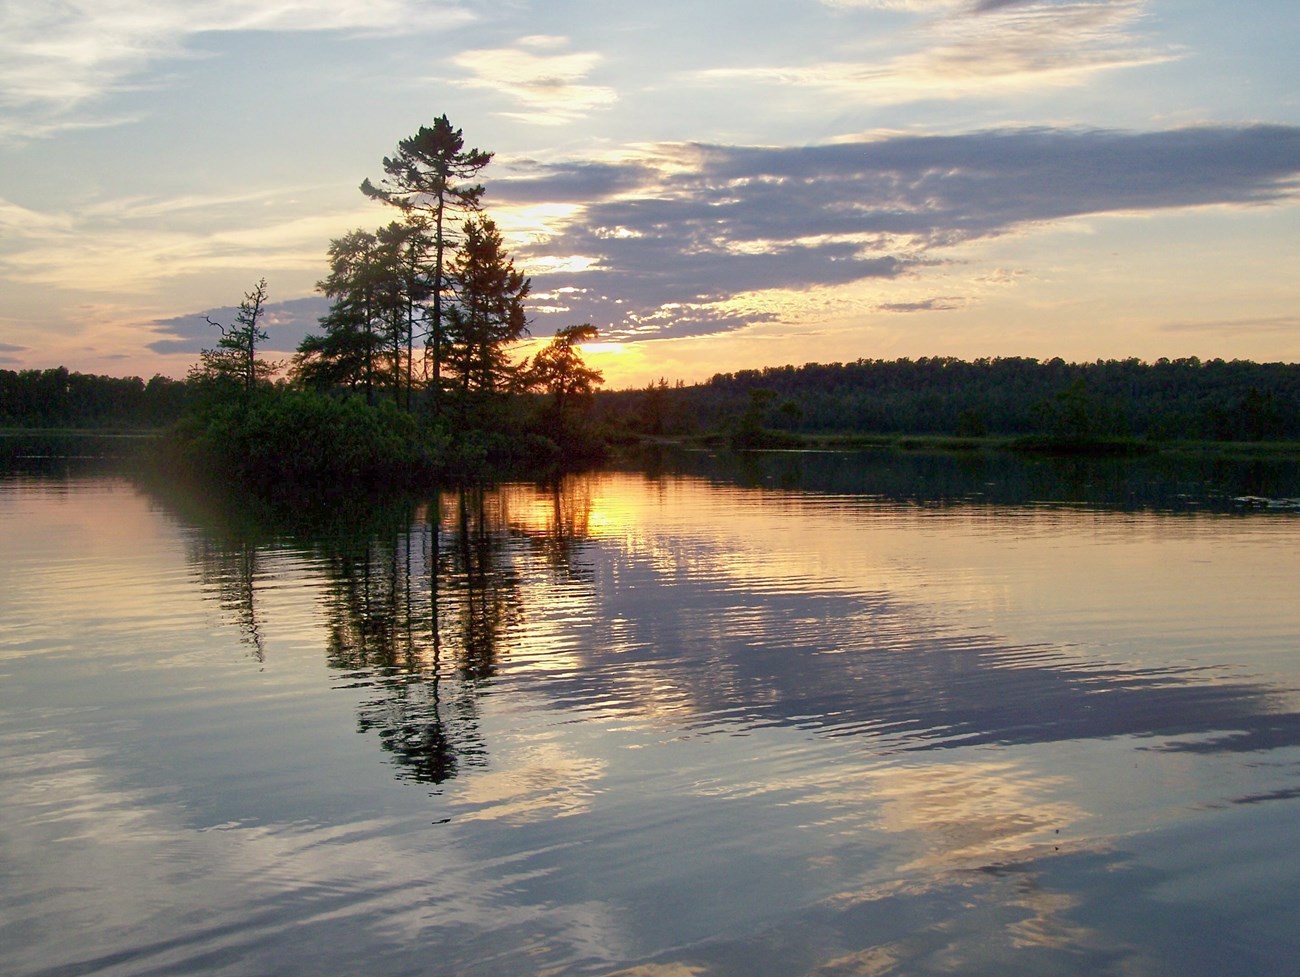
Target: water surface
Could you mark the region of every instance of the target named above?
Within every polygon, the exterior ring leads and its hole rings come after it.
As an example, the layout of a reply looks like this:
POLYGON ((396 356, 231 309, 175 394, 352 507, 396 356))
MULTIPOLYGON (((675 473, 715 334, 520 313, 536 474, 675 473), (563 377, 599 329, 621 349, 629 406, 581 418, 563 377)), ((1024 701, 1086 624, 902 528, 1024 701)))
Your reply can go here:
POLYGON ((1291 466, 1052 463, 905 455, 687 456, 540 485, 517 484, 386 502, 334 499, 277 508, 150 483, 124 468, 13 460, 0 482, 0 957, 13 975, 583 975, 1292 974, 1300 949, 1300 695, 1299 517, 1284 502, 1300 495, 1291 466))

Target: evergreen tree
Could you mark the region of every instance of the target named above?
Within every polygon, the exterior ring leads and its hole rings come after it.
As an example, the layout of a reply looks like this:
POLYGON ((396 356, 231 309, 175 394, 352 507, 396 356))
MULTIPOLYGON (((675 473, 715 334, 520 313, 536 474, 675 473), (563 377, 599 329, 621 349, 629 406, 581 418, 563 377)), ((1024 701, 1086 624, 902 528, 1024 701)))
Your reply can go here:
POLYGON ((329 311, 320 321, 325 332, 307 336, 298 347, 293 373, 300 382, 322 389, 344 386, 364 389, 368 403, 373 403, 378 376, 379 338, 377 334, 378 244, 376 234, 358 229, 331 241, 329 249, 330 275, 316 287, 333 301, 329 311))
POLYGON ((379 285, 379 298, 386 327, 384 331, 394 372, 394 401, 409 410, 415 381, 414 358, 414 342, 418 320, 423 319, 423 303, 429 298, 432 289, 422 265, 424 255, 428 252, 429 240, 422 224, 392 222, 377 233, 379 285))
POLYGON ((267 332, 258 325, 265 313, 265 306, 268 292, 266 279, 262 278, 245 294, 235 318, 235 323, 228 327, 205 316, 205 320, 220 331, 221 336, 215 348, 202 350, 200 363, 190 370, 188 379, 202 386, 231 386, 248 393, 260 382, 270 379, 282 364, 259 360, 257 356, 258 344, 267 340, 267 332))
POLYGON ((455 285, 456 303, 448 311, 448 367, 456 381, 464 404, 474 394, 490 394, 511 389, 520 370, 510 362, 507 348, 528 333, 524 301, 530 290, 530 280, 517 270, 503 248, 501 237, 493 221, 484 218, 466 220, 464 227, 464 243, 451 269, 451 278, 455 285))
POLYGON ((371 404, 379 390, 390 390, 395 403, 409 408, 414 379, 413 340, 421 301, 428 293, 417 261, 421 246, 419 230, 401 222, 393 222, 374 233, 357 229, 330 243, 330 275, 316 287, 333 300, 329 313, 320 320, 325 333, 308 335, 300 345, 295 360, 295 377, 302 383, 324 390, 339 386, 363 387, 371 404))
POLYGON ((367 178, 360 187, 364 194, 400 209, 413 228, 417 229, 428 254, 427 291, 431 305, 427 337, 432 369, 431 381, 435 400, 440 392, 442 366, 445 358, 444 341, 445 312, 444 299, 448 285, 447 270, 456 247, 453 229, 456 218, 480 211, 484 188, 473 179, 492 160, 492 154, 474 149, 465 150, 462 131, 453 128, 445 115, 436 119, 432 127, 423 127, 413 136, 399 142, 396 155, 382 160, 386 175, 377 187, 367 178))
POLYGON ((541 413, 542 429, 567 456, 592 453, 597 443, 586 422, 593 392, 603 380, 602 373, 584 363, 579 346, 582 342, 594 340, 598 333, 592 324, 571 325, 558 331, 549 344, 537 353, 524 371, 525 387, 547 393, 548 400, 541 413))
POLYGON ((593 341, 599 332, 591 323, 565 327, 558 331, 548 345, 536 354, 526 370, 526 386, 551 394, 556 414, 562 417, 566 407, 572 400, 591 394, 603 380, 602 372, 586 365, 578 348, 581 343, 593 341))

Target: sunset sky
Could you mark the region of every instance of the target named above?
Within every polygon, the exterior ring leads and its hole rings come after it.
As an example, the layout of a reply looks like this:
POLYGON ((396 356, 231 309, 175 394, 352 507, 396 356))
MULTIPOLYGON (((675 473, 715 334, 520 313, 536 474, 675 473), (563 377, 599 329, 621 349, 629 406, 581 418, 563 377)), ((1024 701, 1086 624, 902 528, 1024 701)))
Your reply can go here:
POLYGON ((772 365, 923 356, 1300 360, 1300 5, 1280 0, 664 0, 652 4, 501 0, 0 0, 0 367, 179 377, 216 336, 202 315, 221 319, 260 276, 270 283, 269 350, 286 357, 326 308, 316 290, 331 237, 387 223, 395 215, 357 190, 403 139, 444 112, 472 146, 495 152, 484 203, 533 283, 532 332, 542 339, 563 325, 592 321, 609 344, 590 353, 614 387, 772 365))

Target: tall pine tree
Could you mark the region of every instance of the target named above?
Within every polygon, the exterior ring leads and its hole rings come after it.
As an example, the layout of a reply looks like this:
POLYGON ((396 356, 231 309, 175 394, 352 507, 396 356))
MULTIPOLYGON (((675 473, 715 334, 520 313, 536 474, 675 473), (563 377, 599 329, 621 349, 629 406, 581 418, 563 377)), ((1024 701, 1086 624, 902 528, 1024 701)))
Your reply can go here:
POLYGON ((359 187, 365 195, 401 209, 408 223, 419 228, 429 249, 427 290, 431 304, 427 340, 432 366, 431 386, 435 405, 441 390, 441 374, 445 355, 445 298, 449 260, 458 244, 453 230, 457 221, 480 210, 484 187, 473 180, 492 159, 491 153, 465 148, 461 130, 453 128, 445 115, 436 119, 432 127, 421 127, 415 135, 400 141, 395 156, 383 158, 385 176, 377 186, 367 179, 359 187))
POLYGON ((510 389, 519 370, 510 361, 508 347, 528 334, 524 302, 531 287, 531 281, 515 268, 503 246, 501 236, 492 220, 482 218, 466 220, 464 227, 464 241, 451 270, 457 301, 449 310, 448 321, 449 345, 448 366, 458 384, 463 406, 475 395, 488 395, 510 389))
POLYGON ((376 234, 358 229, 331 241, 329 249, 330 275, 316 286, 332 301, 329 312, 320 320, 324 333, 308 335, 298 347, 294 369, 296 377, 305 384, 326 390, 341 386, 364 389, 368 403, 374 403, 375 387, 384 381, 379 360, 381 341, 378 328, 379 289, 378 244, 376 234))

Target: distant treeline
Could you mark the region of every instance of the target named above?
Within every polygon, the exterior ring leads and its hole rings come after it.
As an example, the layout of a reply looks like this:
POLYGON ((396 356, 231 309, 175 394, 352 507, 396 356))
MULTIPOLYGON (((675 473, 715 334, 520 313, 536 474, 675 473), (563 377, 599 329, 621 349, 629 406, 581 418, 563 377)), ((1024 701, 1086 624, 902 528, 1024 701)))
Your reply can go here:
POLYGON ((814 434, 848 433, 990 435, 1036 435, 1205 440, 1300 440, 1300 365, 1186 358, 1148 363, 1135 359, 1082 363, 1014 357, 967 361, 946 357, 777 367, 718 374, 702 385, 672 386, 664 381, 636 391, 607 391, 596 395, 601 416, 609 427, 653 435, 679 435, 746 428, 814 434))
POLYGON ((120 378, 71 372, 62 366, 54 369, 17 371, 0 370, 0 426, 36 428, 152 428, 164 426, 179 418, 187 402, 187 386, 184 382, 157 375, 147 382, 138 377, 120 378))
MULTIPOLYGON (((879 434, 1034 435, 1235 441, 1300 440, 1300 365, 1188 358, 1147 363, 1134 359, 1074 364, 1058 359, 1004 358, 969 361, 938 357, 779 367, 718 374, 699 386, 659 382, 642 389, 597 392, 593 421, 612 436, 678 436, 737 432, 746 428, 807 434, 879 434)), ((178 419, 195 394, 186 382, 155 375, 150 381, 75 373, 60 369, 0 371, 0 426, 96 428, 165 426, 178 419)))

